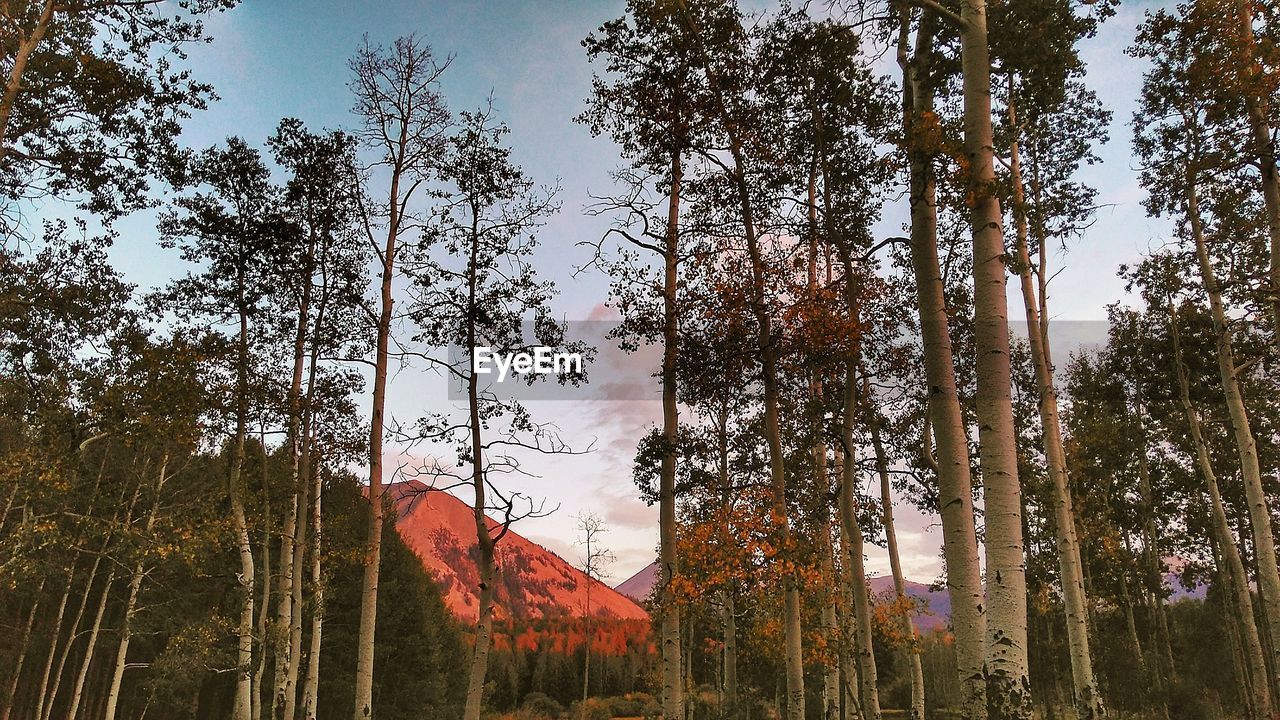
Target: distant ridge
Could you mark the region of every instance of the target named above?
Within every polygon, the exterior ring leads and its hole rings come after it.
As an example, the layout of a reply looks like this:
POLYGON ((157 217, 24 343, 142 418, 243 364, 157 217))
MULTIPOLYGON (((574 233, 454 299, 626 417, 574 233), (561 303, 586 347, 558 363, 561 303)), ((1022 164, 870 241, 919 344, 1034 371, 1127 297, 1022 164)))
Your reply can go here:
POLYGON ((651 592, 657 581, 658 564, 654 562, 646 566, 629 578, 618 585, 614 588, 617 592, 637 602, 644 602, 648 600, 651 592))
MULTIPOLYGON (((591 617, 646 621, 648 614, 636 602, 593 579, 551 551, 522 537, 513 530, 507 533, 498 545, 497 558, 500 574, 496 595, 495 618, 502 620, 528 620, 553 617, 581 617, 585 615, 588 583, 591 587, 591 617)), ((440 587, 446 604, 454 614, 464 621, 473 622, 478 618, 478 573, 475 562, 477 551, 474 518, 471 506, 446 492, 431 491, 421 482, 407 481, 388 485, 386 490, 394 500, 397 516, 396 527, 406 543, 420 559, 440 587)), ((500 524, 489 518, 490 528, 497 528, 500 524)))
MULTIPOLYGON (((946 591, 934 591, 927 585, 906 581, 907 595, 918 600, 920 609, 915 618, 917 629, 924 632, 946 628, 950 613, 950 599, 946 591)), ((617 592, 639 602, 646 601, 657 581, 658 575, 658 564, 654 562, 643 568, 632 576, 615 587, 617 592)), ((877 596, 893 594, 893 585, 892 578, 888 576, 870 578, 869 584, 872 591, 877 596)))

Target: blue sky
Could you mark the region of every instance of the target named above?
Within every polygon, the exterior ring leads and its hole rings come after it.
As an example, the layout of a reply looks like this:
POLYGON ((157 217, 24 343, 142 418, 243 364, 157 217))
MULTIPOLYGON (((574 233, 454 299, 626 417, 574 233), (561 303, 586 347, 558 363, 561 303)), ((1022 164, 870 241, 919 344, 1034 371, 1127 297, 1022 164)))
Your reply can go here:
MULTIPOLYGON (((604 221, 583 216, 589 193, 609 190, 608 172, 618 163, 615 147, 572 122, 588 92, 591 71, 579 41, 601 23, 622 13, 622 3, 563 0, 532 2, 397 1, 377 2, 291 2, 284 0, 252 0, 210 21, 213 44, 192 50, 190 62, 198 78, 212 83, 222 99, 190 121, 183 142, 201 148, 235 133, 260 146, 283 116, 299 117, 311 127, 350 127, 347 60, 365 33, 375 45, 414 32, 429 42, 440 56, 455 55, 442 84, 453 110, 477 108, 492 94, 500 118, 511 127, 516 159, 537 181, 562 185, 562 209, 541 232, 540 272, 561 284, 558 313, 568 319, 586 319, 604 302, 608 283, 599 274, 571 277, 572 266, 586 258, 577 242, 599 238, 604 221)), ((1160 243, 1167 225, 1146 218, 1139 204, 1142 197, 1129 155, 1129 123, 1143 67, 1122 53, 1141 17, 1140 5, 1126 5, 1084 48, 1090 84, 1115 113, 1110 143, 1099 151, 1104 163, 1086 170, 1085 179, 1099 188, 1103 207, 1094 226, 1053 264, 1064 269, 1051 286, 1051 308, 1054 319, 1102 320, 1106 305, 1124 296, 1114 269, 1160 243)), ((609 404, 536 403, 533 412, 558 423, 567 437, 596 438, 594 453, 529 466, 539 476, 513 480, 513 485, 561 506, 556 514, 518 527, 517 531, 574 561, 574 514, 587 509, 603 515, 612 529, 606 540, 617 554, 614 581, 624 579, 651 559, 656 538, 656 512, 636 500, 629 468, 635 441, 660 416, 656 401, 609 404)), ((144 287, 156 286, 184 270, 177 258, 158 251, 150 217, 140 216, 125 222, 114 256, 129 278, 144 287)), ((939 571, 939 535, 933 521, 905 507, 899 514, 905 567, 911 578, 927 582, 939 571)), ((407 366, 393 376, 390 394, 391 414, 407 421, 446 402, 444 380, 407 366)), ((869 565, 874 572, 888 568, 881 550, 869 546, 869 565)), ((882 225, 886 234, 897 234, 900 213, 893 211, 882 225)), ((1022 317, 1015 283, 1010 283, 1011 317, 1022 317)), ((636 382, 648 382, 646 369, 636 366, 636 382)))

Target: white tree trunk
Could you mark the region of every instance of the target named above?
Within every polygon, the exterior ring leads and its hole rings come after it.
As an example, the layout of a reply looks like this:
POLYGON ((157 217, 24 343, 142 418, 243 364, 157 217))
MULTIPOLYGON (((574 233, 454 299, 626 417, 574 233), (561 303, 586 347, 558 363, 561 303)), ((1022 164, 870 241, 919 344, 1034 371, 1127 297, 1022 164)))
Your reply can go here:
POLYGON ((676 442, 678 431, 678 413, 676 379, 678 340, 677 301, 678 283, 679 215, 683 173, 682 157, 679 151, 673 151, 671 161, 671 184, 668 196, 668 213, 664 251, 663 308, 664 313, 662 379, 663 437, 667 447, 661 458, 659 500, 660 548, 660 588, 662 596, 661 643, 662 705, 664 717, 670 720, 683 720, 685 711, 682 677, 682 647, 680 611, 670 590, 679 573, 676 532, 675 487, 677 469, 676 442))
MULTIPOLYGON (((318 468, 310 470, 313 476, 311 513, 312 517, 310 538, 311 568, 311 596, 312 612, 307 671, 304 684, 302 714, 304 720, 316 720, 318 709, 318 685, 321 657, 323 624, 325 611, 324 600, 324 586, 322 570, 322 548, 323 544, 322 519, 322 479, 318 468)), ((310 469, 311 461, 306 464, 310 469)), ((309 453, 309 458, 315 457, 309 453)))
POLYGON ((302 580, 301 567, 305 545, 298 537, 305 534, 305 485, 302 474, 303 437, 301 433, 302 417, 302 384, 307 357, 306 348, 308 337, 316 238, 310 234, 301 275, 304 279, 295 330, 292 373, 288 396, 289 407, 287 440, 290 454, 290 501, 281 530, 280 565, 275 642, 274 688, 271 715, 272 720, 294 720, 301 639, 301 604, 302 580))
POLYGON ((909 715, 910 720, 925 720, 925 690, 919 642, 910 608, 911 602, 907 593, 896 534, 888 459, 884 449, 880 431, 881 419, 874 407, 864 379, 864 390, 863 394, 867 416, 866 422, 870 429, 877 473, 879 477, 882 511, 881 519, 884 529, 895 593, 901 612, 900 621, 903 634, 909 643, 907 655, 911 680, 911 704, 909 715))
MULTIPOLYGON (((143 563, 139 560, 134 566, 130 578, 129 591, 126 602, 124 616, 120 630, 120 637, 108 692, 105 710, 103 716, 106 720, 115 720, 131 636, 132 622, 137 606, 137 600, 145 573, 143 563)), ((153 530, 157 512, 160 505, 161 493, 165 484, 169 457, 166 453, 161 462, 155 488, 155 496, 145 524, 144 533, 149 538, 153 530)))
POLYGON ((990 69, 985 0, 967 0, 960 5, 964 112, 964 149, 968 164, 972 231, 977 394, 976 403, 984 499, 988 623, 987 646, 988 710, 992 720, 1029 720, 1032 712, 1027 655, 1027 608, 1021 498, 1017 462, 1016 430, 1013 420, 1005 257, 1000 200, 995 193, 994 146, 992 121, 990 69))
MULTIPOLYGON (((813 422, 815 443, 812 449, 813 491, 821 533, 817 541, 822 576, 834 587, 838 586, 834 563, 834 538, 829 501, 831 485, 827 464, 827 447, 822 417, 813 422)), ((818 302, 818 262, 819 248, 817 187, 820 164, 815 162, 810 171, 808 185, 808 224, 809 240, 807 274, 808 302, 818 302)), ((828 654, 823 665, 823 719, 838 720, 840 704, 840 668, 837 659, 828 654)), ((840 629, 836 605, 836 593, 828 590, 821 611, 822 632, 828 648, 839 647, 840 629)), ((820 407, 824 389, 821 374, 815 371, 810 376, 810 398, 820 407)), ((829 193, 824 193, 824 199, 829 198, 829 193)))
MULTIPOLYGON (((1174 342, 1175 362, 1181 400, 1196 453, 1196 461, 1210 499, 1211 525, 1216 538, 1219 551, 1225 562, 1222 571, 1228 578, 1236 612, 1236 622, 1243 641, 1241 652, 1244 658, 1241 669, 1248 678, 1252 693, 1249 699, 1256 720, 1271 720, 1272 708, 1267 671, 1254 613, 1246 572, 1225 512, 1207 444, 1203 437, 1199 414, 1191 401, 1189 382, 1184 364, 1177 313, 1171 303, 1169 310, 1171 329, 1174 342)), ((1190 209, 1195 210, 1194 201, 1190 209)))
MULTIPOLYGON (((968 445, 955 378, 954 361, 938 255, 936 189, 927 150, 915 147, 909 150, 911 231, 910 242, 926 374, 928 416, 926 420, 936 441, 936 467, 943 532, 943 546, 955 638, 960 689, 960 716, 966 720, 984 720, 987 716, 987 693, 984 679, 986 616, 976 537, 968 445)), ((933 26, 927 12, 918 24, 914 60, 906 62, 905 20, 899 47, 899 62, 903 65, 906 106, 912 109, 907 121, 908 137, 916 120, 934 112, 933 92, 928 73, 933 53, 933 26)))
MULTIPOLYGON (((864 545, 860 523, 857 516, 858 504, 855 489, 857 482, 857 468, 852 456, 847 454, 842 465, 842 476, 839 494, 839 512, 841 521, 842 539, 849 565, 849 582, 855 621, 854 656, 857 670, 860 706, 863 720, 880 720, 881 714, 878 697, 877 674, 872 641, 871 603, 865 570, 864 545)), ((842 432, 843 444, 849 454, 855 446, 854 429, 858 403, 857 378, 854 361, 846 362, 842 432)))
POLYGON ((252 715, 253 720, 261 720, 263 703, 262 684, 266 676, 267 654, 265 650, 265 642, 270 631, 269 616, 270 612, 272 576, 271 557, 272 517, 269 490, 265 433, 264 429, 259 431, 262 450, 262 490, 264 495, 263 520, 263 540, 261 558, 261 601, 259 606, 256 632, 260 642, 260 649, 251 691, 252 715))
POLYGON ((77 720, 79 710, 88 673, 97 649, 97 643, 109 598, 111 587, 114 581, 116 572, 114 566, 108 573, 89 634, 86 647, 73 689, 71 700, 66 716, 68 720, 77 720))
MULTIPOLYGON (((1010 169, 1018 271, 1039 398, 1038 404, 1047 469, 1051 482, 1055 535, 1064 603, 1073 686, 1073 699, 1077 720, 1094 720, 1107 714, 1094 672, 1089 644, 1087 597, 1085 593, 1081 558, 1058 408, 1057 391, 1050 359, 1046 317, 1043 313, 1044 292, 1038 293, 1033 277, 1028 238, 1028 218, 1021 171, 1019 140, 1016 134, 1011 147, 1010 169)), ((1010 125, 1017 128, 1016 106, 1010 98, 1009 111, 1010 125)), ((1042 238, 1040 274, 1043 290, 1046 273, 1042 238)))
POLYGON ((383 514, 383 444, 385 404, 388 373, 390 332, 393 315, 393 279, 400 217, 396 214, 399 200, 400 170, 398 165, 393 172, 389 196, 392 213, 382 258, 383 264, 380 294, 380 313, 376 330, 377 335, 369 446, 369 473, 368 496, 371 510, 363 564, 360 619, 358 628, 354 720, 367 720, 373 717, 373 702, 372 695, 374 664, 374 652, 383 514))
MULTIPOLYGON (((1236 367, 1231 329, 1226 313, 1219 282, 1215 274, 1200 221, 1194 175, 1188 173, 1188 218, 1195 247, 1202 283, 1208 297, 1216 340, 1217 360, 1232 432, 1238 451, 1251 524, 1257 564, 1259 593, 1272 647, 1280 651, 1280 578, 1269 506, 1264 490, 1256 444, 1244 402, 1236 367)), ((1273 668, 1280 662, 1280 656, 1272 655, 1273 668)))

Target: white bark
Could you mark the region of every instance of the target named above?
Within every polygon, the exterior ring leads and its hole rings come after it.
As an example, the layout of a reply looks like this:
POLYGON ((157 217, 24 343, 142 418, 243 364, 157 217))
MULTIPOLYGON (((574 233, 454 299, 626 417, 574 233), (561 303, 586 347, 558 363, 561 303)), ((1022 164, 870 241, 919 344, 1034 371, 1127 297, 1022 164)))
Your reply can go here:
MULTIPOLYGON (((1257 564, 1259 593, 1272 647, 1280 651, 1280 577, 1268 501, 1265 495, 1256 444, 1244 402, 1236 367, 1231 327, 1227 318, 1219 282, 1215 274, 1200 221, 1194 174, 1188 173, 1188 216, 1202 283, 1208 297, 1216 341, 1218 367, 1232 432, 1238 452, 1251 523, 1257 564)), ((1280 662, 1280 656, 1272 656, 1273 668, 1280 662)))
MULTIPOLYGON (((987 694, 984 677, 986 620, 982 581, 979 568, 967 439, 955 378, 954 361, 937 246, 936 188, 926 149, 909 149, 911 230, 910 242, 927 384, 927 425, 936 441, 936 464, 948 589, 952 610, 952 625, 956 639, 957 667, 961 691, 960 716, 966 720, 984 720, 987 716, 987 694)), ((926 71, 932 62, 934 29, 927 13, 920 19, 913 60, 906 61, 907 21, 905 17, 899 44, 899 62, 903 68, 908 137, 915 122, 934 111, 933 92, 926 71)))
MULTIPOLYGON (((120 637, 110 683, 103 717, 107 720, 115 720, 131 637, 132 623, 137 607, 137 601, 145 574, 143 563, 139 560, 135 564, 130 577, 129 591, 126 602, 124 616, 120 630, 120 637)), ((161 461, 155 489, 155 496, 145 524, 145 534, 148 538, 153 530, 168 467, 168 454, 161 461)))
POLYGON ((962 47, 964 126, 964 150, 968 164, 972 231, 977 393, 976 402, 984 501, 988 625, 987 644, 988 713, 992 720, 1030 720, 1032 711, 1027 656, 1027 610, 1021 498, 1017 464, 1016 432, 1013 417, 1005 258, 1000 201, 995 193, 994 144, 992 122, 990 68, 985 0, 967 0, 961 4, 960 38, 962 47))
POLYGON ((88 673, 97 649, 97 643, 110 594, 111 587, 115 579, 116 571, 114 567, 107 574, 93 622, 90 628, 86 647, 73 689, 69 707, 66 716, 67 720, 77 720, 79 710, 88 673))
MULTIPOLYGON (((1068 472, 1052 365, 1049 356, 1047 318, 1044 314, 1046 268, 1044 264, 1045 253, 1041 237, 1039 276, 1042 280, 1039 293, 1033 280, 1028 237, 1028 217, 1023 186, 1019 140, 1016 133, 1011 148, 1010 163, 1018 272, 1038 393, 1038 404, 1047 469, 1051 482, 1055 538, 1064 603, 1073 686, 1073 703, 1078 720, 1094 720, 1108 715, 1094 673, 1089 642, 1087 601, 1068 472)), ((1017 127, 1016 105, 1013 100, 1013 83, 1010 79, 1009 117, 1011 126, 1017 127)))
MULTIPOLYGON (((1272 701, 1260 637, 1255 620, 1247 576, 1240 554, 1228 522, 1208 448, 1203 436, 1199 414, 1191 400, 1188 375, 1184 365, 1177 313, 1171 304, 1169 311, 1180 397, 1196 453, 1196 460, 1210 500, 1211 524, 1224 565, 1221 570, 1227 578, 1236 613, 1236 625, 1243 639, 1241 654, 1245 657, 1241 669, 1248 679, 1252 692, 1249 699, 1255 720, 1270 720, 1272 716, 1272 701)), ((1191 203, 1191 210, 1195 211, 1195 203, 1191 203)))
POLYGON ((663 436, 666 449, 661 460, 659 497, 660 555, 660 587, 662 595, 661 645, 662 707, 665 718, 683 719, 685 711, 683 684, 681 680, 682 647, 680 610, 669 589, 678 576, 679 566, 676 542, 675 485, 677 468, 676 443, 678 432, 678 416, 676 374, 678 343, 677 304, 679 218, 683 165, 681 154, 678 150, 671 153, 671 184, 668 196, 668 213, 664 251, 663 306, 663 341, 662 380, 663 436))
POLYGON ((906 580, 902 569, 896 533, 888 460, 883 445, 880 429, 881 419, 872 404, 872 399, 864 381, 863 395, 868 416, 867 423, 870 429, 877 473, 879 477, 882 512, 881 518, 886 537, 886 544, 894 586, 895 596, 902 612, 900 619, 901 630, 909 643, 907 655, 911 680, 911 704, 908 717, 912 720, 925 720, 925 689, 919 642, 910 609, 910 601, 906 591, 906 580))
POLYGON ((842 426, 842 439, 847 454, 843 464, 839 496, 839 508, 843 543, 849 565, 849 583, 855 619, 854 656, 857 670, 860 707, 863 720, 880 720, 881 714, 878 697, 877 674, 872 642, 871 600, 865 571, 864 542, 858 516, 858 503, 855 490, 857 482, 857 467, 849 454, 855 446, 854 429, 858 403, 857 378, 854 361, 846 362, 844 407, 842 426))

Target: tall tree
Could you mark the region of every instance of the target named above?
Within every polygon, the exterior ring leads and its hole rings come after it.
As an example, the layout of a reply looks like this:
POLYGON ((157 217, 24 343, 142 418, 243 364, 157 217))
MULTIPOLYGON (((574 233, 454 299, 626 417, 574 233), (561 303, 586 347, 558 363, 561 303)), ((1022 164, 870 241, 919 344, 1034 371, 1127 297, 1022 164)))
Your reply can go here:
POLYGON ((957 648, 957 668, 961 689, 961 715, 967 719, 987 718, 987 690, 984 679, 987 610, 979 567, 968 441, 956 378, 955 353, 949 329, 944 279, 939 260, 937 186, 934 164, 944 149, 942 130, 934 103, 940 76, 935 52, 937 20, 925 9, 916 25, 914 45, 910 39, 912 14, 905 5, 900 12, 896 56, 903 75, 903 125, 909 171, 910 250, 928 388, 926 430, 936 448, 923 448, 938 476, 940 509, 944 531, 944 552, 957 648))
MULTIPOLYGON (((696 3, 679 0, 672 10, 697 53, 698 69, 705 78, 717 131, 728 150, 728 162, 722 161, 713 147, 700 148, 702 158, 720 167, 736 208, 747 258, 748 288, 747 303, 755 319, 756 346, 754 351, 760 368, 764 414, 763 429, 768 453, 772 494, 771 522, 776 526, 779 546, 789 553, 795 548, 787 499, 787 481, 780 413, 779 337, 774 323, 775 299, 770 295, 769 264, 761 238, 763 216, 756 196, 754 159, 751 144, 757 138, 747 132, 760 118, 750 90, 753 79, 747 72, 752 51, 738 8, 719 2, 696 3)), ((783 579, 783 618, 786 670, 786 716, 792 720, 800 720, 805 714, 803 647, 799 578, 791 571, 783 579)))
POLYGON ((235 720, 249 720, 252 713, 252 676, 255 567, 244 500, 242 473, 250 408, 253 331, 262 332, 250 321, 259 315, 274 279, 271 271, 279 257, 277 249, 289 246, 296 229, 279 214, 278 189, 271 185, 268 172, 257 151, 238 138, 230 138, 225 148, 212 148, 201 153, 192 177, 202 191, 178 199, 173 210, 162 217, 161 228, 165 245, 180 246, 185 260, 204 264, 205 272, 178 282, 169 293, 179 304, 177 311, 233 323, 232 357, 228 363, 233 380, 227 389, 233 425, 228 441, 229 454, 227 490, 240 560, 239 581, 243 596, 238 628, 235 700, 232 713, 235 720))
MULTIPOLYGON (((320 556, 316 547, 322 519, 319 509, 321 488, 314 483, 311 458, 317 419, 315 413, 329 379, 321 374, 321 357, 332 357, 364 343, 363 324, 352 314, 361 299, 358 290, 369 258, 364 239, 357 232, 359 194, 354 137, 339 131, 314 133, 295 119, 284 119, 268 142, 278 164, 290 173, 283 199, 288 215, 303 233, 282 282, 282 316, 293 316, 292 365, 286 397, 286 445, 289 451, 290 484, 289 503, 281 532, 279 590, 274 649, 276 660, 272 706, 273 716, 294 718, 302 659, 304 562, 306 549, 311 548, 313 591, 318 589, 320 556), (308 521, 311 525, 310 543, 306 542, 308 521)), ((313 602, 313 634, 323 621, 322 602, 313 602)), ((308 653, 318 663, 318 646, 308 653)))
POLYGON ((1218 373, 1238 457, 1251 525, 1262 609, 1272 647, 1280 637, 1280 580, 1270 510, 1262 478, 1257 445, 1242 392, 1243 367, 1234 348, 1235 327, 1228 315, 1227 296, 1214 264, 1214 255, 1234 258, 1248 248, 1233 247, 1243 231, 1239 210, 1242 204, 1234 193, 1236 147, 1231 137, 1242 122, 1238 98, 1227 93, 1213 71, 1213 39, 1200 33, 1195 15, 1160 12, 1149 15, 1131 53, 1151 60, 1155 67, 1145 74, 1141 107, 1135 118, 1134 150, 1148 163, 1141 180, 1148 191, 1147 208, 1151 214, 1177 214, 1181 220, 1179 237, 1187 246, 1213 322, 1218 373), (1150 120, 1146 127, 1136 124, 1150 120))
POLYGON ((383 514, 383 442, 391 334, 394 321, 394 284, 397 256, 406 237, 416 226, 414 200, 437 166, 450 119, 438 82, 449 63, 437 61, 429 46, 415 36, 399 37, 389 49, 370 45, 366 39, 350 63, 351 87, 361 128, 355 133, 371 154, 370 166, 388 174, 386 192, 369 194, 378 200, 361 209, 367 237, 375 247, 380 278, 375 325, 375 342, 370 435, 368 499, 372 508, 365 555, 356 680, 354 719, 373 717, 373 672, 383 514))
MULTIPOLYGON (((629 187, 623 197, 609 199, 593 212, 620 212, 619 225, 607 233, 621 238, 635 252, 653 252, 661 258, 662 269, 653 286, 663 302, 658 332, 636 317, 624 328, 650 340, 661 336, 663 350, 661 376, 663 412, 662 432, 666 449, 662 456, 659 506, 661 587, 663 591, 661 652, 663 714, 682 718, 686 710, 680 671, 683 666, 680 610, 671 591, 679 581, 676 529, 677 438, 679 419, 677 376, 680 325, 679 292, 681 265, 691 252, 681 244, 681 206, 685 169, 685 158, 705 121, 701 118, 692 44, 685 38, 675 17, 650 0, 631 0, 625 17, 606 23, 582 42, 590 60, 604 59, 606 71, 618 78, 613 83, 596 75, 587 109, 577 120, 588 124, 594 134, 609 134, 637 172, 621 171, 615 177, 629 187), (645 198, 646 185, 652 183, 666 191, 666 220, 653 216, 657 208, 645 198)), ((640 273, 628 272, 626 265, 640 260, 624 255, 610 273, 625 280, 616 285, 615 293, 636 293, 640 273)), ((621 299, 623 308, 641 308, 647 304, 621 299)))
POLYGON ((994 20, 1001 33, 993 45, 1008 79, 1004 97, 1009 144, 1010 209, 1014 220, 1013 266, 1019 278, 1037 390, 1041 436, 1050 483, 1061 588, 1065 606, 1076 712, 1078 718, 1104 718, 1106 711, 1095 676, 1089 640, 1088 607, 1061 426, 1050 344, 1047 302, 1049 278, 1047 243, 1087 225, 1094 204, 1092 189, 1072 181, 1071 176, 1083 162, 1094 162, 1089 143, 1105 140, 1104 129, 1109 115, 1078 79, 1085 71, 1075 46, 1079 40, 1095 33, 1098 20, 1092 15, 1080 16, 1068 2, 1025 2, 1001 6, 994 20), (1022 31, 1046 38, 1035 47, 1015 39, 1022 31), (1039 258, 1033 264, 1031 252, 1033 238, 1039 258), (1024 157, 1030 161, 1030 173, 1024 170, 1024 157))
MULTIPOLYGON (((541 505, 524 495, 499 488, 496 476, 520 471, 520 451, 553 454, 572 452, 550 426, 537 423, 517 399, 505 397, 502 376, 494 383, 486 376, 492 369, 482 365, 481 352, 498 358, 533 353, 536 346, 550 354, 584 351, 580 342, 566 342, 564 325, 553 320, 550 303, 556 292, 552 283, 538 279, 531 262, 537 227, 558 208, 555 189, 540 187, 511 160, 511 150, 503 143, 508 127, 493 121, 491 108, 461 113, 458 132, 449 138, 440 162, 441 176, 450 186, 427 236, 438 253, 424 247, 409 267, 419 293, 412 307, 413 319, 423 328, 417 337, 432 346, 450 345, 461 354, 444 368, 465 394, 467 418, 461 423, 440 413, 420 422, 421 438, 456 443, 459 471, 432 466, 433 481, 442 477, 470 489, 476 541, 479 608, 468 678, 464 720, 479 720, 493 634, 494 604, 500 576, 495 549, 515 521, 542 513, 541 505), (486 513, 493 511, 502 519, 492 522, 486 513)), ((583 378, 585 368, 580 361, 577 367, 554 367, 554 374, 561 382, 583 378)), ((537 369, 522 380, 546 379, 551 373, 537 374, 537 369)))
POLYGON ((147 186, 154 174, 174 172, 182 120, 194 110, 204 109, 213 92, 208 84, 196 81, 182 65, 185 49, 208 40, 202 18, 235 5, 237 0, 191 0, 178 7, 160 8, 156 2, 23 0, 0 5, 0 27, 5 27, 0 53, 3 86, 0 101, 0 231, 15 231, 21 204, 47 195, 76 204, 107 223, 131 210, 154 203, 147 186))

